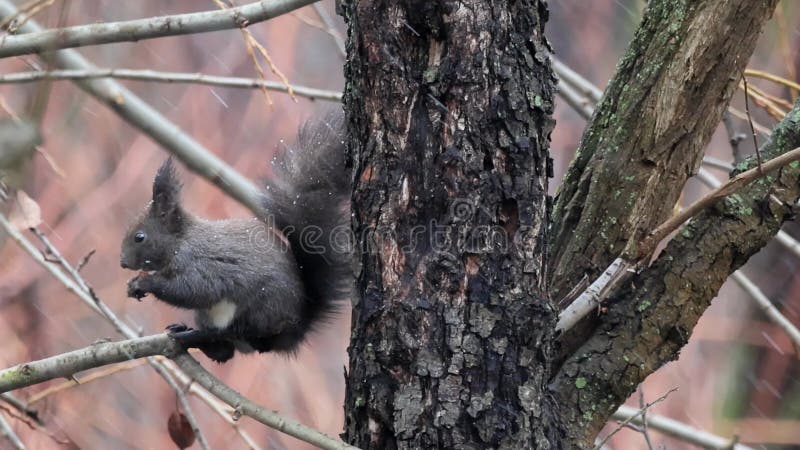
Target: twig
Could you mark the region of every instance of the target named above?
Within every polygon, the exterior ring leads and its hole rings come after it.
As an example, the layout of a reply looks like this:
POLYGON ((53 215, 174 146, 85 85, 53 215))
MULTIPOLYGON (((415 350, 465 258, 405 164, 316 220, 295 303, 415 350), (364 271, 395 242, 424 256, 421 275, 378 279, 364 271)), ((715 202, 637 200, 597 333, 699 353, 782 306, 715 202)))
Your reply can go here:
POLYGON ((756 95, 752 96, 756 98, 760 97, 770 103, 769 107, 767 108, 769 112, 781 114, 785 115, 786 111, 793 107, 792 103, 784 99, 768 93, 761 89, 749 84, 748 88, 751 93, 756 95), (780 107, 787 108, 785 110, 780 107))
POLYGON ((209 373, 195 360, 173 339, 167 334, 157 334, 123 341, 98 343, 84 348, 38 360, 25 363, 0 371, 0 392, 32 385, 56 378, 67 377, 84 370, 147 356, 162 355, 172 358, 179 367, 192 379, 213 394, 230 405, 241 414, 249 416, 266 425, 324 449, 356 449, 354 447, 330 437, 323 433, 267 410, 254 403, 229 387, 209 373))
POLYGON ((235 408, 239 412, 252 418, 266 425, 324 449, 338 450, 345 449, 357 449, 345 443, 334 439, 325 434, 280 416, 257 405, 220 381, 207 371, 195 360, 189 355, 184 353, 175 357, 174 360, 179 367, 200 385, 219 398, 235 408))
POLYGON ((763 169, 761 169, 762 163, 756 135, 751 116, 749 106, 749 96, 747 78, 743 73, 742 79, 744 86, 744 90, 745 112, 746 112, 754 144, 755 153, 757 158, 758 169, 758 173, 761 174, 763 169))
MULTIPOLYGON (((747 116, 744 112, 737 109, 729 105, 728 111, 735 117, 741 120, 748 120, 747 116)), ((752 121, 753 124, 756 130, 760 133, 767 136, 771 134, 771 129, 763 125, 756 121, 752 121)))
POLYGON ((640 417, 641 421, 641 432, 643 435, 648 448, 648 450, 653 450, 653 446, 648 432, 648 424, 646 407, 643 390, 640 384, 638 388, 639 398, 639 407, 642 412, 640 417))
POLYGON ((91 249, 78 263, 75 268, 76 272, 80 272, 85 265, 89 262, 90 258, 94 255, 96 251, 95 249, 91 249))
MULTIPOLYGON (((155 17, 126 21, 82 25, 43 31, 30 32, 25 29, 31 22, 20 25, 19 30, 29 34, 4 36, 0 42, 0 58, 61 49, 93 45, 142 40, 168 36, 172 36, 241 28, 276 17, 312 3, 318 0, 272 0, 260 1, 229 9, 155 17)), ((16 14, 16 10, 3 15, 8 16, 16 14)))
POLYGON ((76 80, 106 78, 124 79, 138 81, 150 81, 172 83, 187 83, 245 89, 262 88, 273 91, 287 92, 290 87, 296 95, 315 100, 322 100, 340 102, 342 97, 341 92, 324 90, 298 85, 286 85, 277 82, 252 78, 248 78, 217 76, 195 73, 162 72, 149 70, 118 69, 70 70, 36 71, 13 73, 0 76, 0 84, 9 83, 24 83, 42 80, 76 80))
POLYGON ((744 73, 746 76, 750 76, 754 77, 761 78, 783 85, 791 89, 795 90, 800 91, 800 84, 785 78, 766 72, 758 70, 752 69, 746 69, 744 73))
POLYGON ((38 425, 44 425, 44 423, 40 417, 38 411, 34 408, 30 406, 30 402, 26 403, 9 393, 0 394, 0 400, 1 400, 17 410, 26 417, 34 421, 38 425))
POLYGON ((760 167, 756 167, 740 174, 664 222, 653 230, 640 244, 634 255, 616 258, 609 266, 577 299, 559 314, 556 330, 563 333, 568 330, 592 311, 632 274, 644 264, 655 249, 656 245, 686 221, 707 207, 712 205, 722 198, 734 193, 760 177, 762 173, 767 173, 800 159, 800 148, 796 148, 766 162, 760 167))
MULTIPOLYGON (((788 233, 780 229, 775 236, 775 238, 782 246, 796 257, 800 259, 800 243, 788 233)), ((710 174, 707 170, 701 168, 697 173, 697 178, 707 186, 713 189, 719 188, 722 184, 715 176, 710 174)))
POLYGON ((210 447, 205 437, 200 428, 189 403, 184 390, 164 368, 160 367, 161 372, 158 372, 173 389, 181 406, 182 411, 188 422, 196 438, 202 449, 206 450, 210 450, 210 447))
MULTIPOLYGON (((668 435, 689 443, 711 450, 727 449, 744 450, 753 450, 752 448, 744 445, 735 443, 735 439, 730 439, 715 435, 705 431, 694 428, 684 423, 662 416, 651 414, 648 414, 648 423, 651 428, 668 435)), ((638 425, 642 423, 639 414, 641 410, 630 406, 622 405, 612 416, 614 419, 621 420, 638 425)))
POLYGON ((19 450, 25 450, 25 446, 20 439, 13 430, 10 425, 2 415, 0 415, 0 432, 9 442, 14 449, 19 450))
POLYGON ((739 174, 723 185, 697 201, 678 214, 668 219, 653 230, 641 245, 639 251, 640 256, 649 255, 657 244, 686 221, 707 207, 713 204, 722 198, 734 193, 767 173, 782 167, 800 159, 800 148, 795 148, 768 161, 754 168, 739 174))
POLYGON ((106 367, 92 372, 84 376, 79 377, 75 376, 59 384, 54 385, 39 391, 27 398, 28 404, 34 404, 54 394, 77 386, 81 386, 93 381, 104 378, 119 372, 133 369, 147 362, 147 359, 141 359, 106 367))
MULTIPOLYGON (((78 86, 107 105, 122 118, 157 142, 180 159, 187 167, 208 180, 258 215, 262 215, 262 206, 259 191, 253 184, 179 128, 156 110, 115 81, 104 79, 76 81, 78 86)), ((62 50, 50 53, 51 62, 62 68, 77 70, 95 70, 94 66, 74 50, 62 50)), ((303 0, 296 3, 286 0, 279 0, 270 4, 268 10, 275 13, 289 12, 289 5, 301 6, 310 0, 303 0)), ((16 13, 14 5, 7 0, 0 0, 0 16, 7 16, 16 13)), ((37 33, 42 30, 33 20, 21 26, 20 31, 27 33, 37 33)), ((218 17, 228 17, 232 10, 201 13, 218 17)), ((254 8, 253 3, 241 8, 254 8)))
POLYGON ((337 30, 335 21, 327 11, 321 2, 315 2, 313 7, 318 16, 323 23, 325 27, 324 31, 330 35, 334 42, 342 57, 346 57, 346 50, 344 40, 341 35, 337 30))
POLYGON ((734 165, 726 161, 721 160, 713 157, 705 156, 702 161, 702 164, 709 167, 723 170, 729 172, 734 169, 734 165))
MULTIPOLYGON (((794 59, 793 54, 789 40, 793 34, 790 30, 787 23, 785 11, 787 5, 782 3, 775 8, 774 17, 778 27, 777 39, 786 72, 791 79, 797 79, 794 59)), ((789 88, 790 96, 794 98, 797 97, 798 93, 797 89, 789 88)))
MULTIPOLYGON (((247 52, 250 56, 254 64, 254 67, 260 79, 264 80, 266 78, 262 68, 253 49, 257 48, 269 65, 272 73, 279 77, 287 88, 287 91, 295 102, 296 99, 287 78, 278 68, 274 63, 266 49, 259 43, 248 29, 241 27, 240 31, 245 41, 247 52)), ((226 10, 230 7, 220 0, 211 0, 222 10, 226 10)), ((261 90, 267 101, 268 105, 272 104, 270 97, 266 89, 261 86, 261 90)))
MULTIPOLYGON (((786 115, 786 111, 778 106, 773 99, 774 97, 767 94, 755 87, 748 85, 747 91, 748 93, 748 97, 754 101, 756 105, 761 107, 771 116, 777 120, 779 120, 786 115)), ((739 87, 744 92, 745 89, 743 81, 739 87)))
POLYGON ((19 13, 0 22, 0 30, 6 30, 11 33, 13 33, 17 30, 19 26, 32 18, 36 14, 46 7, 52 4, 55 0, 32 0, 20 6, 19 13), (20 16, 23 20, 17 21, 20 16))
POLYGON ((738 131, 733 123, 730 112, 726 110, 723 115, 722 121, 726 130, 728 136, 728 140, 731 147, 734 164, 740 163, 744 159, 738 144, 747 137, 746 135, 738 131))
POLYGON ((551 56, 551 59, 554 71, 560 79, 571 85, 594 103, 599 102, 602 96, 602 91, 589 81, 562 62, 557 58, 551 56))
POLYGON ((594 102, 586 96, 582 95, 571 85, 559 79, 558 84, 558 95, 584 119, 589 120, 592 116, 594 112, 594 102))
POLYGON ((599 444, 594 447, 594 450, 599 450, 609 439, 626 425, 630 423, 631 421, 645 413, 646 410, 656 404, 664 400, 672 393, 678 390, 677 386, 676 388, 671 389, 661 396, 653 401, 644 405, 644 407, 640 408, 635 414, 624 420, 610 433, 601 440, 599 444))
MULTIPOLYGON (((7 413, 10 418, 20 421, 30 429, 43 433, 45 435, 56 443, 63 445, 68 445, 73 444, 71 441, 60 438, 46 428, 41 421, 37 421, 29 416, 24 414, 20 414, 19 410, 4 405, 0 405, 0 409, 7 413)), ((8 395, 7 393, 2 395, 8 395)))
POLYGON ((763 292, 751 281, 739 271, 732 273, 731 277, 740 285, 740 287, 753 298, 767 317, 777 325, 784 330, 792 342, 795 350, 795 354, 800 354, 800 330, 796 327, 780 312, 763 292))

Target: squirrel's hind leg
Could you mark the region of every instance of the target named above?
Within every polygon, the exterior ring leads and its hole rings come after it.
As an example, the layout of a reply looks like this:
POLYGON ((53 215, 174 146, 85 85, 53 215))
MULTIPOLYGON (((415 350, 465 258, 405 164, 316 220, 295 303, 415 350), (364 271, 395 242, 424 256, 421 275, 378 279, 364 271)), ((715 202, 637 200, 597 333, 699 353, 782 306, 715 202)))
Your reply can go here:
POLYGON ((209 358, 218 363, 223 363, 229 360, 233 357, 235 348, 234 343, 221 333, 211 330, 198 330, 190 328, 183 324, 171 324, 167 328, 172 338, 185 348, 197 348, 203 352, 209 358))

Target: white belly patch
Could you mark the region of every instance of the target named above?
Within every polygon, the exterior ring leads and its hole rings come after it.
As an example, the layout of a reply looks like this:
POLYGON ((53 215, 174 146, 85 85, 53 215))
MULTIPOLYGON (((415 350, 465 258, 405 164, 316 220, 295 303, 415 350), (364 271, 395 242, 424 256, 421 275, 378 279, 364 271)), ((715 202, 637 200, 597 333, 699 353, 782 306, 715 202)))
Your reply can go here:
POLYGON ((219 329, 226 328, 234 319, 236 311, 236 304, 228 300, 221 300, 212 307, 208 309, 208 319, 211 326, 219 329))

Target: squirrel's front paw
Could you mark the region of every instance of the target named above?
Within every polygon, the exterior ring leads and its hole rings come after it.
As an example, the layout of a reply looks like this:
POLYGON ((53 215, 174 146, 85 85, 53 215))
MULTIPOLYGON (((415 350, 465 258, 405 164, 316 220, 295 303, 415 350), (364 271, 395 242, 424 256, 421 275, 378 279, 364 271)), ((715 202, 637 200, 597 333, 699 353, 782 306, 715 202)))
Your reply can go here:
POLYGON ((144 286, 144 280, 141 276, 137 276, 128 281, 127 293, 128 297, 133 298, 139 300, 147 295, 148 292, 144 286))

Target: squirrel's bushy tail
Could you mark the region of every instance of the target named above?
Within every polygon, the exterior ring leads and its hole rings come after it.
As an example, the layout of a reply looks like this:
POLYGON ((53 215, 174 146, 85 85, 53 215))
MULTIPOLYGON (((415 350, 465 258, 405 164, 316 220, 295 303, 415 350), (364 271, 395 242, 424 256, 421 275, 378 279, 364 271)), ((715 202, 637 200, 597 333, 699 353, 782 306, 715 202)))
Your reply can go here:
POLYGON ((328 113, 307 123, 300 129, 297 142, 277 155, 272 161, 273 177, 267 184, 266 210, 272 217, 276 226, 289 240, 307 296, 308 306, 305 319, 310 327, 331 313, 337 300, 349 300, 352 288, 352 271, 351 266, 352 242, 350 230, 350 173, 345 167, 344 120, 342 111, 328 113))

